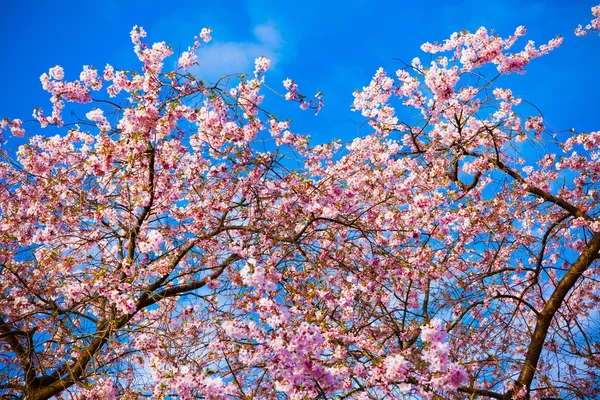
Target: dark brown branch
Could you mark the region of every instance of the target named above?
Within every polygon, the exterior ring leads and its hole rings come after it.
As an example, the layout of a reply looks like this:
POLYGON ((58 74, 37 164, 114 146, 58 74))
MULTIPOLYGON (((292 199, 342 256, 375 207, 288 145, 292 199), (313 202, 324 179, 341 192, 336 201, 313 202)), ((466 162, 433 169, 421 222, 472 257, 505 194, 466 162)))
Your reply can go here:
POLYGON ((0 319, 0 330, 1 338, 7 342, 12 350, 14 351, 24 372, 26 385, 33 381, 35 378, 35 371, 33 362, 31 359, 31 348, 27 349, 17 338, 17 336, 22 336, 28 338, 31 336, 26 332, 11 330, 8 324, 2 319, 0 319))
POLYGON ((481 171, 476 172, 471 183, 467 185, 460 180, 458 176, 458 170, 459 158, 457 157, 452 164, 452 169, 450 174, 450 178, 465 192, 469 192, 471 190, 477 185, 482 174, 481 171))
POLYGON ((149 295, 144 301, 138 301, 136 305, 138 309, 144 308, 154 304, 165 298, 178 296, 191 291, 196 290, 205 286, 208 279, 213 280, 218 278, 230 264, 241 259, 239 255, 233 255, 229 256, 212 274, 205 278, 188 284, 173 286, 153 295, 149 295))
POLYGON ((457 390, 460 392, 469 394, 477 396, 485 396, 489 398, 492 398, 500 400, 504 400, 505 396, 502 394, 487 390, 468 387, 459 387, 457 390))
POLYGON ((148 158, 148 189, 150 198, 148 204, 143 209, 136 221, 136 225, 130 230, 129 239, 128 254, 129 262, 133 262, 136 245, 136 240, 143 223, 149 215, 153 206, 154 196, 154 186, 155 164, 155 150, 149 145, 145 153, 148 158))
POLYGON ((592 220, 592 218, 579 208, 569 203, 563 199, 555 196, 548 192, 527 183, 525 179, 515 171, 510 168, 499 159, 492 159, 491 161, 496 167, 505 172, 510 176, 519 182, 525 185, 525 190, 547 201, 555 204, 567 211, 573 216, 577 218, 583 218, 587 220, 592 220))
POLYGON ((498 293, 492 298, 495 299, 505 298, 508 299, 512 299, 524 305, 528 308, 535 313, 536 317, 540 315, 540 312, 531 304, 525 300, 523 298, 512 295, 506 294, 502 294, 498 293))
POLYGON ((543 309, 537 318, 535 329, 532 338, 528 347, 525 360, 520 374, 517 381, 519 385, 525 387, 528 392, 536 372, 539 360, 546 338, 549 328, 554 316, 563 303, 568 293, 575 285, 579 279, 592 263, 600 250, 600 233, 595 233, 587 247, 576 260, 558 283, 556 288, 546 303, 543 309))

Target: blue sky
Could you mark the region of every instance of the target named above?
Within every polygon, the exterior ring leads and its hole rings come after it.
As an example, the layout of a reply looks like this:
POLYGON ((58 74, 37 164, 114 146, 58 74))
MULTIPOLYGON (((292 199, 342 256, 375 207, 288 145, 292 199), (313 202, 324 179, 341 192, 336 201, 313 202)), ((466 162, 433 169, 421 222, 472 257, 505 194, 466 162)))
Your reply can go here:
MULTIPOLYGON (((179 1, 174 2, 105 0, 101 2, 6 0, 0 14, 0 49, 4 62, 0 63, 0 117, 30 119, 33 108, 39 106, 49 111, 50 104, 39 83, 39 75, 58 63, 66 69, 66 79, 77 79, 83 65, 94 65, 101 70, 108 61, 119 70, 138 66, 129 37, 132 25, 141 25, 148 31, 148 42, 164 41, 184 51, 203 26, 213 28, 213 41, 199 52, 200 74, 210 79, 223 73, 252 71, 254 57, 264 54, 274 59, 273 68, 267 76, 267 83, 283 92, 281 81, 290 76, 298 82, 303 93, 313 95, 318 88, 324 92, 325 107, 318 117, 299 111, 296 105, 274 98, 266 104, 281 117, 293 119, 295 131, 311 134, 315 143, 335 138, 350 139, 356 135, 363 120, 359 114, 350 112, 353 90, 367 85, 378 66, 388 66, 391 72, 400 67, 390 59, 398 58, 408 61, 416 56, 427 57, 418 49, 424 41, 441 41, 454 32, 463 29, 473 30, 482 25, 506 37, 519 25, 527 25, 528 37, 540 45, 558 34, 565 36, 565 44, 550 55, 534 61, 524 76, 515 76, 500 82, 541 109, 553 129, 561 130, 573 127, 580 131, 600 129, 599 113, 600 81, 597 77, 600 60, 600 36, 576 38, 572 30, 579 24, 589 22, 594 1, 550 1, 538 2, 518 0, 476 1, 324 1, 179 1)), ((30 129, 29 133, 40 133, 38 129, 30 129)))

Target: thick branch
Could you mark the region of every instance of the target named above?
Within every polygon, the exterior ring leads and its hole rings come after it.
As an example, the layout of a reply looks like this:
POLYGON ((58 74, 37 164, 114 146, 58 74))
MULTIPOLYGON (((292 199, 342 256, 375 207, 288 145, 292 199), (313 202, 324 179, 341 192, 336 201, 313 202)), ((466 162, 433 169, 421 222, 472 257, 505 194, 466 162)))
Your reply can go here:
MULTIPOLYGON (((583 218, 589 221, 593 220, 589 215, 579 208, 573 205, 561 198, 555 196, 550 193, 530 184, 518 173, 509 167, 498 158, 488 158, 488 161, 492 163, 496 167, 507 174, 520 183, 523 184, 526 191, 549 202, 557 205, 566 211, 571 215, 577 218, 583 218)), ((484 155, 474 152, 465 151, 465 154, 476 157, 485 157, 484 155)))
POLYGON ((4 340, 8 343, 10 347, 15 353, 24 372, 26 384, 30 383, 35 377, 35 371, 33 363, 30 357, 31 349, 27 349, 17 338, 17 336, 21 336, 28 337, 26 332, 11 330, 9 326, 4 321, 0 319, 0 339, 4 340))
POLYGON ((485 396, 489 398, 494 398, 500 400, 504 400, 504 395, 502 394, 487 390, 468 387, 460 387, 457 389, 459 392, 466 393, 472 395, 476 397, 481 396, 485 396))
POLYGON ((592 263, 600 250, 600 233, 595 233, 587 247, 576 260, 558 283, 556 288, 546 303, 543 309, 538 316, 535 329, 527 351, 525 361, 518 379, 517 383, 529 390, 535 374, 539 360, 546 338, 549 328, 555 314, 562 305, 565 298, 568 293, 575 285, 579 279, 592 263))
POLYGON ((526 180, 519 174, 515 171, 511 169, 499 159, 492 159, 491 161, 496 167, 505 172, 510 176, 519 182, 525 185, 525 189, 530 193, 535 195, 547 201, 555 204, 567 211, 576 218, 583 218, 587 220, 592 220, 585 212, 561 198, 555 196, 550 193, 545 191, 526 182, 526 180))
POLYGON ((134 259, 134 255, 136 246, 136 240, 143 223, 149 215, 153 206, 154 198, 154 187, 155 165, 155 150, 149 145, 145 153, 148 158, 148 189, 150 198, 147 205, 143 209, 136 221, 136 225, 130 230, 128 250, 128 256, 130 263, 134 259))

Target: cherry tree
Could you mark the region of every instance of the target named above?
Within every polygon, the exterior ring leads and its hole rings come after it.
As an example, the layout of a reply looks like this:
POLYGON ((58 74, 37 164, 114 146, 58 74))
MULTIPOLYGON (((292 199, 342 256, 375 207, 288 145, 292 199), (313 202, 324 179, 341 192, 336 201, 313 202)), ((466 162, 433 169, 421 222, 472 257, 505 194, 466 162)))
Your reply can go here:
MULTIPOLYGON (((0 394, 7 398, 42 399, 180 398, 185 399, 432 399, 492 398, 499 399, 590 399, 600 395, 599 247, 599 132, 549 132, 542 117, 502 84, 503 75, 523 73, 528 63, 562 44, 560 36, 537 48, 531 41, 517 48, 524 26, 505 39, 484 29, 457 33, 442 43, 421 46, 431 60, 414 59, 391 73, 379 68, 369 85, 354 94, 353 109, 365 117, 372 131, 345 144, 336 141, 313 146, 288 123, 261 108, 269 59, 259 57, 253 75, 228 76, 213 84, 192 75, 197 53, 212 37, 205 27, 192 45, 173 62, 173 50, 163 42, 147 45, 143 28, 135 27, 130 34, 142 71, 84 67, 77 81, 67 81, 62 67, 52 67, 40 80, 51 96, 52 113, 33 112, 42 127, 55 126, 57 136, 31 135, 13 158, 3 149, 0 173, 0 394), (66 104, 85 111, 85 118, 62 117, 66 104)), ((318 112, 322 105, 320 92, 311 100, 300 94, 296 81, 286 79, 284 98, 318 112)), ((20 119, 4 119, 0 125, 7 135, 28 136, 20 119)), ((577 33, 598 29, 595 22, 577 33)))

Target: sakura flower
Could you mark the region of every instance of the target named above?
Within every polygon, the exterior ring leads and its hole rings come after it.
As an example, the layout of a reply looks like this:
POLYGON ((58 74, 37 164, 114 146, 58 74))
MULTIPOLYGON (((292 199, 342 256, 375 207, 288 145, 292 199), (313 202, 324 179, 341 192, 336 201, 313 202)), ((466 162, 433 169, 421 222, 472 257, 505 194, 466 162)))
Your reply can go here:
POLYGON ((575 34, 578 36, 584 36, 589 33, 598 32, 600 35, 600 5, 592 7, 591 12, 592 10, 592 15, 597 17, 584 27, 580 24, 575 30, 575 34))
POLYGON ((384 361, 385 373, 387 378, 393 381, 401 381, 406 378, 408 371, 408 364, 404 357, 400 355, 396 355, 392 356, 388 356, 384 361))
POLYGON ((25 131, 22 127, 22 121, 19 119, 13 119, 8 125, 12 134, 17 137, 23 137, 25 132, 25 131))
POLYGON ((197 55, 190 51, 184 51, 178 61, 179 65, 184 69, 185 69, 193 65, 197 60, 197 55))
POLYGON ((257 78, 258 77, 268 70, 271 64, 271 60, 270 60, 264 56, 262 56, 255 59, 255 67, 254 74, 257 78))
POLYGON ((204 28, 201 30, 200 37, 205 43, 207 43, 212 40, 211 33, 212 33, 212 29, 208 28, 204 28))
POLYGON ((139 247, 140 251, 146 253, 146 252, 155 251, 159 250, 165 240, 162 234, 158 230, 154 229, 146 234, 145 240, 139 242, 139 247))
POLYGON ((53 79, 61 81, 64 77, 64 71, 62 67, 58 65, 49 69, 49 76, 53 79))
POLYGON ((87 118, 92 121, 96 121, 98 122, 97 126, 104 132, 108 131, 112 128, 111 127, 107 119, 104 115, 102 110, 97 108, 85 114, 87 118))
POLYGON ((103 75, 104 80, 109 81, 113 80, 115 78, 114 69, 110 64, 107 64, 105 67, 103 75))

